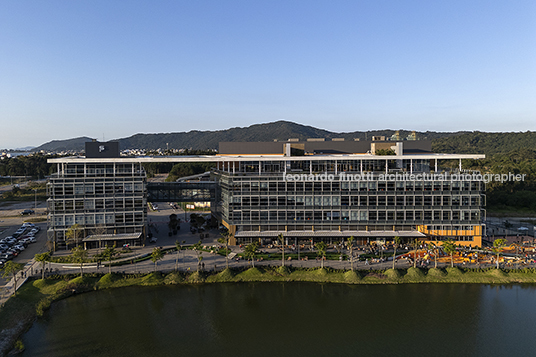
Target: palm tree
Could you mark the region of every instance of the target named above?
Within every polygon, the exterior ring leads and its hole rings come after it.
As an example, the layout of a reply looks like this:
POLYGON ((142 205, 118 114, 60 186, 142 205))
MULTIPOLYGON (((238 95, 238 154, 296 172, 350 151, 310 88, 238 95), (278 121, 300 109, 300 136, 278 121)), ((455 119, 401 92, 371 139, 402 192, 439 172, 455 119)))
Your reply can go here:
POLYGON ((254 266, 254 260, 256 252, 257 252, 258 242, 252 242, 246 246, 244 250, 244 254, 247 259, 251 259, 252 265, 253 268, 254 266))
POLYGON ((396 257, 396 251, 401 242, 401 238, 399 236, 395 236, 393 240, 394 253, 393 254, 393 269, 395 269, 396 257))
POLYGON ((356 239, 352 236, 348 238, 346 243, 347 247, 350 251, 350 256, 351 268, 352 272, 354 270, 353 265, 353 244, 355 240, 356 239))
POLYGON ((153 249, 151 255, 151 261, 153 261, 155 265, 154 271, 156 272, 157 267, 157 263, 158 261, 163 259, 163 253, 161 249, 156 247, 154 248, 153 249))
POLYGON ((178 269, 178 262, 179 254, 182 248, 182 247, 179 241, 177 240, 176 239, 175 244, 177 252, 176 259, 175 271, 179 270, 178 269))
POLYGON ((456 250, 454 242, 452 239, 448 239, 444 241, 443 242, 442 246, 444 251, 448 254, 450 254, 451 260, 451 267, 453 267, 453 254, 454 254, 456 250))
POLYGON ((82 278, 83 274, 83 264, 87 257, 87 251, 83 248, 79 246, 77 246, 71 250, 72 256, 74 262, 80 264, 81 276, 82 278))
POLYGON ((198 261, 197 270, 199 272, 202 259, 203 259, 202 254, 202 243, 203 242, 199 241, 197 243, 193 245, 194 250, 197 252, 197 257, 198 261))
POLYGON ((113 257, 117 255, 118 253, 115 249, 115 245, 113 246, 109 246, 107 245, 105 249, 102 254, 106 261, 107 259, 109 263, 109 273, 111 273, 111 265, 113 257))
POLYGON ((431 242, 429 243, 428 244, 428 249, 432 251, 433 251, 434 255, 434 259, 435 263, 434 267, 437 268, 437 260, 439 253, 439 249, 438 245, 435 244, 431 242))
POLYGON ((225 244, 225 250, 226 266, 227 270, 229 268, 228 257, 228 245, 231 234, 227 231, 222 233, 221 234, 222 237, 218 239, 218 242, 221 244, 225 244))
POLYGON ((324 260, 325 254, 326 256, 327 245, 325 242, 321 241, 317 243, 316 242, 315 246, 318 251, 318 253, 317 253, 321 258, 321 268, 325 267, 324 266, 323 262, 324 260))
POLYGON ((282 233, 281 232, 278 236, 278 240, 281 242, 282 256, 282 266, 284 266, 285 265, 284 260, 284 237, 282 233))
POLYGON ((497 255, 496 264, 496 268, 499 269, 499 255, 502 248, 503 247, 507 244, 507 240, 502 238, 498 238, 500 239, 495 239, 493 243, 493 247, 492 251, 496 253, 497 255))
POLYGON ((413 241, 413 267, 416 268, 417 266, 417 250, 419 247, 419 241, 415 238, 413 241))
POLYGON ((16 263, 12 261, 8 261, 4 266, 2 269, 3 272, 2 277, 7 279, 10 275, 13 277, 14 283, 14 295, 16 295, 17 285, 17 273, 21 270, 23 269, 24 265, 19 263, 16 263))
POLYGON ((45 266, 50 259, 50 254, 49 252, 45 252, 40 254, 39 253, 34 256, 35 261, 41 263, 41 279, 44 279, 45 277, 45 266))
POLYGON ((50 254, 49 252, 45 252, 45 253, 36 254, 34 257, 35 261, 40 262, 42 266, 42 279, 44 279, 44 276, 45 266, 48 260, 50 260, 51 255, 50 254))

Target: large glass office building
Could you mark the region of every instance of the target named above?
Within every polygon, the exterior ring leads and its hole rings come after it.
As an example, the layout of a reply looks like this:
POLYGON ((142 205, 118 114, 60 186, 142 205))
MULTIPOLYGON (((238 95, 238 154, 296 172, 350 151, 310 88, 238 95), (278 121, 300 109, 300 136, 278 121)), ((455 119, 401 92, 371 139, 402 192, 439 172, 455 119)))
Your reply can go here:
MULTIPOLYGON (((48 233, 57 248, 65 247, 69 240, 67 232, 76 224, 83 233, 80 239, 90 246, 109 244, 109 241, 141 244, 146 236, 147 214, 147 183, 142 164, 146 162, 213 162, 211 198, 212 216, 229 229, 232 244, 246 243, 256 239, 267 244, 283 234, 289 244, 320 241, 334 242, 353 236, 360 243, 391 240, 397 235, 406 241, 413 239, 431 241, 452 238, 459 244, 481 246, 485 228, 483 222, 485 218, 485 185, 478 173, 462 170, 462 159, 482 159, 485 155, 432 154, 429 140, 389 140, 374 138, 370 141, 355 141, 312 139, 303 141, 220 143, 219 155, 208 156, 120 157, 118 148, 108 143, 89 143, 85 157, 56 158, 48 161, 57 164, 58 172, 50 178, 48 185, 49 204, 48 233)), ((181 182, 174 191, 189 190, 187 183, 181 182)))

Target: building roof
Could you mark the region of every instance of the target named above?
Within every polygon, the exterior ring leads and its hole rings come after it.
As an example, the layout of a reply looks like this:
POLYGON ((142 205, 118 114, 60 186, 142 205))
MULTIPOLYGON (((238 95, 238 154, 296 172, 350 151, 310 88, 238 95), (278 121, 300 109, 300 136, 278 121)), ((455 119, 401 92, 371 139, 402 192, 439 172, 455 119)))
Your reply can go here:
POLYGON ((432 159, 445 160, 472 159, 485 159, 485 154, 442 154, 435 153, 431 154, 390 155, 352 154, 311 155, 301 156, 263 155, 224 155, 212 156, 208 155, 186 156, 159 156, 155 157, 151 156, 135 157, 107 158, 64 157, 47 159, 48 163, 113 163, 140 163, 163 162, 171 162, 175 163, 184 162, 215 162, 258 161, 311 161, 334 160, 376 160, 380 161, 387 160, 428 160, 432 159))

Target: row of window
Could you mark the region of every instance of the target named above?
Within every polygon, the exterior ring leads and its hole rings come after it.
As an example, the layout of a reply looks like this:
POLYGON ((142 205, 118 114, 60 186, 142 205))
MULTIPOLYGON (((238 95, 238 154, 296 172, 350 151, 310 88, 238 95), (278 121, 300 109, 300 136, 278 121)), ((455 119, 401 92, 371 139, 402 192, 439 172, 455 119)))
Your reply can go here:
POLYGON ((50 186, 47 193, 49 197, 73 196, 74 195, 80 196, 87 195, 107 195, 126 194, 143 193, 145 190, 145 185, 141 182, 97 182, 99 183, 83 184, 67 184, 50 186))
POLYGON ((146 214, 143 212, 126 212, 124 213, 89 214, 81 215, 55 215, 49 222, 49 227, 69 227, 75 224, 78 224, 82 226, 87 225, 117 225, 121 224, 134 225, 144 225, 146 214))
POLYGON ((387 169, 402 169, 410 170, 412 166, 414 170, 420 172, 429 170, 429 164, 430 160, 421 159, 407 160, 409 159, 399 160, 388 159, 382 160, 322 160, 288 161, 247 161, 231 163, 218 163, 218 168, 224 172, 232 172, 259 173, 259 167, 262 172, 280 172, 291 171, 295 172, 300 171, 307 172, 311 171, 316 172, 351 172, 374 171, 383 172, 386 168, 387 163, 387 169))
POLYGON ((396 210, 345 210, 341 211, 327 210, 308 210, 302 211, 282 210, 278 211, 274 210, 266 211, 249 210, 245 211, 233 211, 228 213, 228 219, 233 222, 248 221, 307 221, 311 220, 316 221, 387 221, 408 221, 455 220, 470 221, 479 220, 481 216, 481 210, 396 210))
POLYGON ((49 212, 57 212, 77 210, 144 210, 146 202, 145 199, 138 197, 136 198, 128 197, 126 198, 102 199, 77 199, 55 200, 49 200, 48 205, 49 212))
POLYGON ((381 195, 335 196, 323 196, 317 195, 315 196, 233 196, 230 206, 236 208, 242 206, 386 206, 444 206, 479 206, 481 203, 481 195, 440 195, 436 196, 406 195, 389 195, 385 196, 381 195))
POLYGON ((143 168, 140 164, 126 163, 117 163, 115 164, 70 164, 66 165, 64 172, 65 176, 77 176, 81 177, 88 176, 101 176, 128 175, 132 176, 133 174, 140 175, 145 175, 143 168))
POLYGON ((223 188, 236 192, 240 191, 243 192, 290 192, 299 191, 322 192, 333 192, 350 190, 355 191, 479 191, 484 188, 484 184, 479 181, 374 181, 367 181, 347 182, 343 181, 313 182, 287 182, 279 180, 277 181, 245 181, 235 182, 231 185, 224 185, 223 188))

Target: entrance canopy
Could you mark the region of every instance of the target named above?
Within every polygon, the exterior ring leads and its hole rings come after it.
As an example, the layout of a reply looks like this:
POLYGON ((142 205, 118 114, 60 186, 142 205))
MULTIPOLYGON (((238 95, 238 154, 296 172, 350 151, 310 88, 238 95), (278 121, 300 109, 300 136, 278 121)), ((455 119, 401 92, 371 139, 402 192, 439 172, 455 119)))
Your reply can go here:
POLYGON ((89 242, 112 241, 123 241, 127 240, 129 241, 136 240, 141 238, 142 233, 138 233, 130 233, 116 234, 112 234, 92 235, 88 236, 81 241, 85 242, 89 242))

